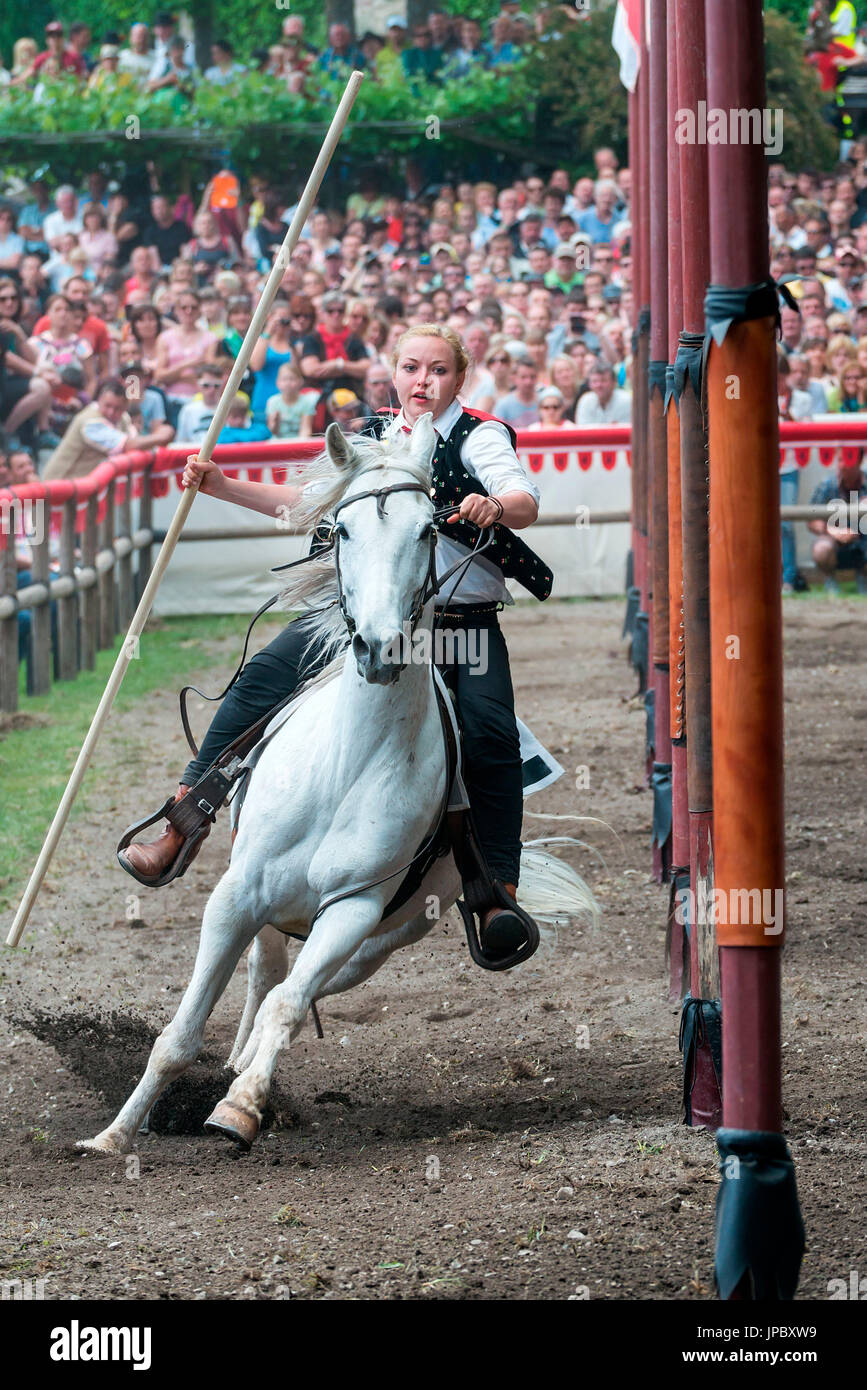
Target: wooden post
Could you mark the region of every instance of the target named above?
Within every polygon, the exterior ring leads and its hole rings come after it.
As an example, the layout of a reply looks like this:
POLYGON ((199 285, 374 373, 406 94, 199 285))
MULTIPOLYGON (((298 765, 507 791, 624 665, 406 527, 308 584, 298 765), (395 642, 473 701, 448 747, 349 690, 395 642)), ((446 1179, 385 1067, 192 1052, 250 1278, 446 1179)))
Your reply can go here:
MULTIPOLYGON (((156 458, 155 452, 154 460, 142 474, 142 490, 139 500, 138 517, 139 529, 153 530, 153 501, 151 493, 151 484, 156 458)), ((151 574, 152 566, 152 542, 141 548, 138 552, 136 583, 136 601, 140 600, 151 574)))
MULTIPOLYGON (((117 591, 118 599, 117 610, 119 627, 124 629, 128 627, 135 609, 133 575, 133 554, 131 548, 128 553, 119 557, 117 561, 117 591)), ((118 504, 117 525, 117 536, 132 539, 132 500, 133 474, 115 484, 123 489, 123 501, 118 504)))
MULTIPOLYGON (((665 371, 668 354, 668 305, 667 88, 666 19, 667 0, 650 0, 651 38, 649 49, 650 96, 650 307, 649 426, 652 518, 651 525, 652 587, 653 603, 651 635, 654 700, 654 819, 665 818, 665 805, 670 803, 671 749, 670 745, 668 575, 668 526, 667 435, 664 411, 665 371)), ((653 872, 657 882, 668 882, 671 859, 671 835, 663 830, 654 836, 653 872)))
MULTIPOLYGON (((50 601, 34 605, 30 610, 30 648, 31 652, 28 693, 35 696, 49 693, 51 686, 51 606, 50 601)), ((47 501, 40 501, 30 505, 42 510, 42 524, 37 524, 36 533, 30 543, 32 560, 31 571, 33 582, 43 584, 47 587, 50 581, 49 552, 49 505, 47 501)))
MULTIPOLYGON (((81 635, 80 648, 81 669, 94 670, 99 641, 100 611, 99 594, 95 583, 80 589, 80 609, 81 635)), ((97 499, 95 495, 88 499, 86 504, 85 523, 81 547, 83 568, 95 571, 98 544, 97 499)))
POLYGON ((11 600, 8 614, 0 617, 0 712, 7 713, 15 712, 18 708, 18 624, 17 607, 14 602, 17 591, 17 568, 14 539, 16 509, 21 505, 8 493, 0 501, 0 597, 7 597, 11 600))
MULTIPOLYGON (((713 903, 712 813, 713 809, 711 722, 707 432, 697 376, 690 369, 684 376, 680 401, 680 440, 686 700, 685 716, 689 820, 690 908, 690 1009, 702 1011, 702 1028, 695 1033, 692 1055, 684 1048, 684 1096, 688 1123, 717 1129, 722 1120, 721 1080, 714 1057, 719 1057, 719 976, 715 926, 708 905, 713 903)), ((704 297, 710 275, 708 225, 707 146, 686 140, 679 145, 681 224, 690 231, 682 240, 683 330, 680 349, 699 370, 704 330, 704 297)), ((676 0, 678 109, 696 112, 707 96, 704 8, 692 0, 676 0)))
MULTIPOLYGON (((60 681, 74 679, 78 669, 78 599, 75 591, 57 600, 58 654, 56 676, 60 681)), ((75 535, 76 503, 72 497, 64 503, 60 545, 60 575, 66 577, 73 577, 75 562, 75 535)))
MULTIPOLYGON (((712 290, 705 301, 708 328, 718 327, 709 352, 707 372, 710 463, 710 581, 715 897, 726 906, 726 922, 718 919, 722 995, 723 1127, 716 1136, 724 1171, 718 1209, 716 1270, 723 1298, 792 1298, 804 1242, 792 1165, 782 1136, 780 963, 784 932, 783 695, 780 526, 778 477, 779 441, 776 377, 777 294, 768 282, 767 166, 760 132, 708 146, 712 290), (737 1159, 736 1171, 727 1172, 728 1157, 737 1159)), ((708 110, 763 112, 766 104, 761 0, 706 0, 708 110)))
MULTIPOLYGON (((97 585, 99 600, 99 629, 98 642, 100 650, 112 647, 117 630, 116 615, 116 600, 115 561, 111 566, 101 570, 97 585)), ((106 490, 104 515, 98 530, 99 551, 103 552, 112 550, 115 531, 115 483, 112 479, 106 490)))

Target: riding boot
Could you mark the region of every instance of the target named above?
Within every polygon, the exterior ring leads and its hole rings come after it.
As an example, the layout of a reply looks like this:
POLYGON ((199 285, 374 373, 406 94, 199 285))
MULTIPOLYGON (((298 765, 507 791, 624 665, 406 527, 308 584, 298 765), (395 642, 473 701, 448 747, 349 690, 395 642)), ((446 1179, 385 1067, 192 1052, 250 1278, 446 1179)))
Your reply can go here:
MULTIPOLYGON (((139 881, 147 885, 155 884, 177 857, 187 838, 168 820, 163 831, 155 841, 144 844, 132 844, 118 854, 121 862, 139 881)), ((187 862, 192 862, 198 853, 202 842, 211 831, 208 824, 187 862)), ((173 802, 178 804, 191 788, 181 782, 173 802)))

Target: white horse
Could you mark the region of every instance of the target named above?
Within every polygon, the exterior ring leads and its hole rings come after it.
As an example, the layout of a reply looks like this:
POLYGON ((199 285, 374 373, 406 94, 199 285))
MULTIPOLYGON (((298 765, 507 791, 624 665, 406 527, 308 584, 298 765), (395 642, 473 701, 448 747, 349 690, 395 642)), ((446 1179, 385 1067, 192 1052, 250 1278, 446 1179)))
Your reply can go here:
MULTIPOLYGON (((393 655, 408 614, 418 613, 417 630, 432 630, 433 598, 418 612, 430 568, 433 519, 430 466, 436 440, 430 414, 392 442, 350 441, 332 424, 322 457, 305 467, 299 519, 315 526, 340 502, 339 570, 343 603, 334 604, 335 561, 329 556, 297 569, 287 594, 296 605, 313 595, 333 599, 317 621, 324 641, 354 657, 316 682, 264 749, 250 780, 230 863, 206 904, 194 972, 175 1016, 155 1041, 143 1078, 110 1126, 78 1148, 115 1155, 127 1152, 160 1091, 192 1063, 201 1049, 205 1023, 251 941, 246 1007, 228 1064, 238 1075, 207 1123, 248 1146, 257 1133, 279 1053, 299 1032, 313 1001, 350 988, 371 976, 396 948, 416 942, 436 925, 460 894, 460 878, 451 854, 439 858, 411 900, 383 920, 383 911, 404 878, 400 872, 432 829, 447 788, 444 740, 429 663, 394 664, 393 655), (287 978, 287 933, 308 934, 287 978), (386 499, 358 495, 396 486, 386 499), (362 890, 331 903, 333 897, 355 888, 362 890), (353 633, 348 647, 344 614, 353 633)), ((570 867, 524 845, 522 856, 522 900, 536 917, 597 916, 593 894, 570 867)))

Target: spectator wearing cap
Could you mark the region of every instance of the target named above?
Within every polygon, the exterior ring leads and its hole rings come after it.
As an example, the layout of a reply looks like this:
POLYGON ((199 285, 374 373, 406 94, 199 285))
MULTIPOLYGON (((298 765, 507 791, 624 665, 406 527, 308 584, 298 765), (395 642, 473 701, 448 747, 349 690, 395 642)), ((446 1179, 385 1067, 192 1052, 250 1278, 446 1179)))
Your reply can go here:
POLYGON ((129 33, 129 46, 121 50, 119 55, 118 70, 119 74, 128 74, 134 81, 136 85, 143 88, 148 82, 153 64, 153 56, 150 49, 150 31, 145 23, 136 23, 131 26, 129 33))
POLYGON ((629 423, 631 419, 631 392, 616 387, 614 369, 606 362, 596 358, 590 367, 588 375, 588 391, 582 395, 578 403, 577 422, 579 427, 629 423))
POLYGON ((150 93, 168 88, 174 88, 187 95, 191 94, 196 78, 196 68, 187 56, 192 47, 177 35, 170 38, 166 49, 153 59, 146 90, 150 93))
POLYGON ((551 429, 574 428, 575 422, 566 416, 566 403, 563 394, 557 386, 553 385, 544 386, 539 392, 538 396, 540 419, 527 427, 533 431, 551 429))
POLYGON ((414 78, 429 82, 436 81, 444 61, 444 55, 441 49, 434 44, 430 20, 414 24, 412 36, 412 47, 403 49, 401 56, 401 65, 405 76, 411 83, 414 78))
POLYGON ((87 75, 86 65, 82 56, 77 50, 67 46, 64 27, 61 22, 55 20, 48 23, 45 28, 45 36, 46 48, 35 57, 31 70, 33 75, 39 75, 47 67, 49 71, 54 70, 72 73, 81 79, 87 75))
POLYGON ((363 403, 354 390, 349 388, 338 388, 329 394, 327 401, 328 413, 333 421, 337 423, 343 433, 348 434, 360 427, 365 417, 363 403))
POLYGON ((550 289, 558 289, 568 296, 574 290, 581 287, 584 282, 584 273, 577 268, 575 247, 569 243, 563 242, 555 247, 553 255, 553 267, 544 274, 544 285, 550 289))
POLYGON ((173 43, 180 43, 182 48, 182 66, 192 74, 196 69, 194 44, 180 38, 176 31, 176 19, 169 11, 159 11, 153 20, 153 60, 149 77, 151 82, 159 81, 165 74, 166 66, 171 60, 170 55, 173 43))
POLYGON ((392 15, 386 19, 386 36, 384 44, 376 56, 375 67, 377 77, 392 80, 402 71, 402 56, 407 44, 407 28, 405 19, 399 15, 392 15))
POLYGON ((328 34, 329 45, 320 56, 318 62, 319 69, 332 79, 345 80, 352 69, 365 69, 366 61, 361 51, 353 41, 351 32, 348 26, 342 23, 334 23, 329 27, 328 34))
POLYGON ((88 89, 98 91, 105 87, 109 88, 133 85, 135 79, 129 72, 119 73, 119 66, 120 49, 118 45, 110 44, 103 44, 100 48, 97 62, 88 80, 88 89))

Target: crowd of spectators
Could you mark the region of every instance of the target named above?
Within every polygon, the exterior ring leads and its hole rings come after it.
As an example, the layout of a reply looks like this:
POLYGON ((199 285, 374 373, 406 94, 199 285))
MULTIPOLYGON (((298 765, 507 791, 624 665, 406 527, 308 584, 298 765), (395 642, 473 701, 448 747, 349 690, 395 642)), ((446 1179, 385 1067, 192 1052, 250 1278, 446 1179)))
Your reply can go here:
MULTIPOLYGON (((374 168, 359 171, 343 208, 314 210, 295 251, 220 440, 237 442, 318 434, 331 419, 351 429, 391 402, 391 350, 405 327, 427 320, 445 321, 461 335, 472 357, 462 400, 526 430, 630 422, 633 302, 629 171, 604 147, 593 155, 594 175, 571 179, 566 169, 524 174, 505 186, 467 181, 423 187, 407 166, 404 186, 374 168)), ((83 474, 105 455, 175 439, 195 445, 203 439, 293 210, 297 191, 272 186, 256 173, 222 169, 207 183, 197 207, 187 196, 173 199, 153 184, 149 196, 137 197, 94 171, 83 186, 55 188, 39 177, 17 196, 0 199, 0 427, 20 466, 22 447, 45 478, 83 474)), ((827 174, 770 167, 768 219, 771 274, 787 285, 798 306, 781 309, 779 404, 781 419, 867 411, 867 143, 855 142, 846 163, 827 174)), ((784 529, 784 588, 798 584, 793 533, 784 529)), ((798 472, 785 460, 780 474, 783 501, 795 500, 798 472)), ((0 459, 0 483, 9 472, 0 459)))
POLYGON ((487 34, 474 17, 435 12, 410 30, 401 15, 388 18, 384 36, 368 31, 355 38, 345 23, 333 23, 323 49, 309 43, 303 16, 286 15, 272 45, 254 50, 247 61, 240 61, 229 37, 216 37, 210 47, 209 61, 197 66, 194 44, 179 33, 173 14, 158 12, 151 23, 133 22, 126 37, 112 30, 96 42, 90 25, 82 20, 65 27, 58 19, 47 23, 42 41, 24 35, 14 43, 9 69, 0 58, 0 101, 3 88, 28 87, 36 100, 44 99, 46 79, 65 78, 91 88, 134 88, 148 93, 171 88, 184 98, 200 83, 226 87, 243 81, 248 72, 267 74, 303 96, 317 97, 323 78, 345 78, 351 69, 362 69, 374 81, 395 79, 440 83, 463 77, 471 68, 500 68, 515 62, 533 45, 556 37, 588 15, 584 8, 566 3, 542 6, 527 15, 516 0, 504 0, 487 34))

